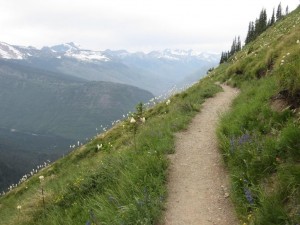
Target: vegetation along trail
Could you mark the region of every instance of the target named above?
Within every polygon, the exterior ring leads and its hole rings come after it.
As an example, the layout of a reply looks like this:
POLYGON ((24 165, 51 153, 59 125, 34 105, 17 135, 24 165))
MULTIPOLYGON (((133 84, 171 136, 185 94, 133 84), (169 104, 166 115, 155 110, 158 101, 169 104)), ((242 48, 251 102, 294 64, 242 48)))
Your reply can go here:
POLYGON ((234 209, 229 196, 229 183, 227 174, 225 170, 222 157, 218 149, 216 130, 218 119, 221 113, 227 110, 235 96, 239 93, 237 90, 226 86, 222 86, 224 91, 209 99, 204 103, 200 113, 193 119, 187 130, 176 135, 176 139, 175 153, 170 156, 171 163, 169 172, 167 208, 164 217, 164 221, 165 225, 191 225, 195 224, 200 225, 212 224, 223 225, 230 225, 239 224, 234 209))

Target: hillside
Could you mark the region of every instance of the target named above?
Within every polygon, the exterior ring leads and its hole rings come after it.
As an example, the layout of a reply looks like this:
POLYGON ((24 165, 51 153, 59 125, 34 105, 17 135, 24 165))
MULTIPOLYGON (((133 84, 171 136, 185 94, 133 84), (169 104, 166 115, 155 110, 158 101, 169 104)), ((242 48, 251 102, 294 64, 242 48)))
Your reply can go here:
POLYGON ((6 61, 0 61, 0 148, 0 171, 1 175, 0 186, 0 190, 9 185, 12 181, 15 182, 26 172, 47 160, 53 160, 64 154, 70 149, 70 145, 77 144, 78 140, 81 142, 86 142, 86 138, 90 138, 107 126, 111 126, 111 123, 119 118, 123 115, 133 110, 137 102, 141 101, 145 102, 154 96, 146 91, 132 86, 107 82, 91 82, 67 75, 24 66, 6 61))
POLYGON ((165 170, 167 166, 166 154, 173 151, 173 132, 185 128, 189 120, 198 111, 205 98, 210 97, 215 93, 220 90, 217 86, 210 84, 206 81, 202 81, 185 93, 175 95, 167 105, 164 101, 146 112, 139 107, 137 113, 133 115, 136 119, 136 124, 130 123, 130 118, 126 119, 112 129, 99 136, 90 142, 67 155, 28 179, 16 188, 0 198, 0 211, 2 223, 7 224, 82 224, 92 220, 110 224, 117 224, 122 223, 151 224, 158 220, 166 194, 164 185, 166 176, 165 170), (46 211, 43 210, 43 202, 41 194, 41 185, 38 177, 42 175, 46 178, 42 182, 46 211), (145 124, 138 121, 142 117, 146 118, 145 124), (16 205, 21 205, 22 209, 18 211, 16 205))
POLYGON ((7 62, 0 62, 1 75, 0 80, 1 104, 0 115, 2 119, 0 123, 1 127, 44 134, 56 134, 66 138, 78 139, 83 139, 94 135, 96 131, 95 128, 101 125, 110 125, 112 121, 117 119, 124 114, 133 109, 135 104, 140 101, 147 101, 154 96, 148 92, 132 86, 125 85, 107 82, 88 82, 71 76, 44 71, 22 66, 7 62), (85 125, 78 130, 78 124, 83 124, 85 125), (7 114, 8 110, 11 113, 7 114))
POLYGON ((300 6, 295 11, 279 20, 253 41, 248 44, 240 51, 230 58, 228 62, 221 65, 210 75, 216 79, 241 88, 241 93, 235 101, 231 112, 223 118, 218 131, 220 147, 231 174, 233 199, 236 205, 236 209, 240 216, 241 221, 245 224, 300 224, 300 150, 299 98, 300 85, 300 6))
POLYGON ((300 128, 299 124, 300 56, 300 7, 280 20, 230 58, 228 62, 222 64, 206 77, 186 91, 172 97, 169 101, 163 102, 146 111, 140 105, 133 115, 114 127, 85 145, 47 167, 5 195, 0 198, 0 215, 3 224, 156 224, 160 221, 165 202, 168 161, 168 155, 174 151, 174 133, 187 127, 188 122, 200 109, 205 98, 212 97, 221 88, 214 84, 217 80, 241 88, 241 93, 234 103, 230 112, 223 117, 218 132, 220 149, 231 175, 232 190, 230 195, 234 202, 241 224, 289 224, 294 225, 300 223, 300 191, 299 144, 300 128))

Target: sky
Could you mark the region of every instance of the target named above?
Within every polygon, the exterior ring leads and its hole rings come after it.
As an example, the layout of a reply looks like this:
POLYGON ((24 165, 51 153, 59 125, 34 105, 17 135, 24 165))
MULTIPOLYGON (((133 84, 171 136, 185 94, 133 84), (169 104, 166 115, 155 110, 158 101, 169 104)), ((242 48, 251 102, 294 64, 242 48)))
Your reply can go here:
MULTIPOLYGON (((132 52, 139 51, 148 52, 152 50, 162 50, 167 48, 176 49, 192 49, 197 51, 218 53, 229 49, 235 36, 240 35, 243 41, 247 33, 249 23, 257 18, 262 8, 266 8, 270 18, 273 7, 277 8, 280 1, 268 0, 250 0, 246 1, 238 0, 0 0, 0 41, 16 45, 40 47, 70 42, 74 42, 84 49, 99 50, 109 49, 114 50, 125 49, 132 52)), ((283 12, 288 4, 290 12, 299 5, 300 0, 281 0, 283 12)))

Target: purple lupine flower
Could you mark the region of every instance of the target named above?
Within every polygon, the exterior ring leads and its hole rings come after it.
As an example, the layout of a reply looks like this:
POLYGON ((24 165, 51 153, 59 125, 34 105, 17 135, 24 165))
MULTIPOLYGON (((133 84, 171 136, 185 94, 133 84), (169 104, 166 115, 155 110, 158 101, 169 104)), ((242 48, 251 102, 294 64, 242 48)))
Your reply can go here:
POLYGON ((250 205, 253 205, 254 204, 254 200, 250 189, 245 187, 244 188, 244 193, 247 200, 250 205))
POLYGON ((250 141, 251 140, 251 136, 247 133, 245 134, 243 134, 238 140, 238 144, 241 145, 250 141))

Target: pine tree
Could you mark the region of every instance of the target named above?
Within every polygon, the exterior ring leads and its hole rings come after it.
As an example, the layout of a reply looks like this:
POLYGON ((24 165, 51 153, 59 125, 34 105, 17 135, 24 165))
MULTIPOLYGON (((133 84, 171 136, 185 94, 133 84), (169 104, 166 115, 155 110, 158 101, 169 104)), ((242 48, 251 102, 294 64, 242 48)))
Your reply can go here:
POLYGON ((251 24, 251 37, 250 41, 252 41, 256 38, 255 33, 255 25, 253 21, 251 24))
POLYGON ((281 19, 282 17, 282 11, 281 2, 278 6, 276 14, 276 19, 277 21, 281 19))
POLYGON ((289 7, 287 5, 286 10, 286 14, 284 15, 288 15, 289 13, 289 7))
POLYGON ((251 27, 252 29, 252 22, 249 22, 248 30, 247 35, 245 41, 245 42, 247 45, 250 41, 251 43, 251 38, 252 32, 251 27))
POLYGON ((236 52, 236 48, 237 44, 236 45, 237 40, 236 42, 236 36, 235 39, 233 41, 230 52, 230 56, 231 56, 236 52))
POLYGON ((239 35, 238 38, 236 49, 238 51, 240 51, 242 48, 240 37, 239 35))
POLYGON ((273 11, 272 16, 270 20, 269 26, 272 26, 275 22, 275 10, 273 7, 273 11))
POLYGON ((223 62, 223 60, 224 56, 222 51, 220 60, 219 64, 222 64, 223 62))
POLYGON ((255 38, 255 29, 254 22, 251 21, 249 24, 248 28, 248 32, 245 40, 245 44, 247 44, 254 40, 255 38))
POLYGON ((255 31, 257 36, 258 36, 263 32, 266 30, 267 26, 267 14, 265 9, 262 9, 262 11, 260 13, 259 19, 257 20, 256 21, 255 31))

